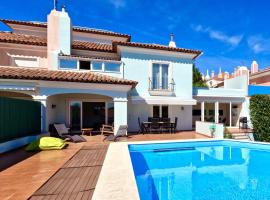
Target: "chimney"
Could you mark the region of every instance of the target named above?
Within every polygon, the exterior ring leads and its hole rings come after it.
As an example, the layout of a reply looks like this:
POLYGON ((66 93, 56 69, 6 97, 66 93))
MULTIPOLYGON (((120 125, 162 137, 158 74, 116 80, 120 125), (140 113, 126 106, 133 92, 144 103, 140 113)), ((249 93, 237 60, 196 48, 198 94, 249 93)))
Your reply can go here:
POLYGON ((64 7, 62 7, 62 11, 58 11, 54 8, 47 17, 47 46, 48 68, 50 69, 58 69, 58 55, 60 52, 67 55, 70 55, 71 51, 71 21, 64 7))
POLYGON ((170 38, 169 47, 174 47, 175 49, 176 45, 176 44, 174 40, 174 34, 170 34, 170 38))
POLYGON ((215 76, 214 71, 213 69, 211 72, 211 78, 213 78, 215 76))
POLYGON ((258 63, 254 60, 251 65, 251 74, 258 72, 258 63))

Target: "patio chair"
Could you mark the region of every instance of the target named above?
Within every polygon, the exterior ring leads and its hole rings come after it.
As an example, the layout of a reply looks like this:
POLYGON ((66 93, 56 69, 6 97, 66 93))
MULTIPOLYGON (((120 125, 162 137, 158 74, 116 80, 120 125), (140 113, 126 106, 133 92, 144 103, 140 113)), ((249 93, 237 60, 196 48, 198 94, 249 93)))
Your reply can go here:
POLYGON ((160 132, 161 131, 160 128, 160 124, 156 121, 152 121, 152 123, 150 125, 150 132, 154 132, 152 131, 156 132, 160 132))
POLYGON ((148 130, 148 126, 147 128, 143 123, 141 123, 139 116, 138 118, 139 132, 140 133, 144 134, 146 132, 147 134, 148 130))
POLYGON ((70 129, 65 126, 65 124, 54 124, 54 126, 56 130, 56 134, 57 134, 59 138, 65 139, 69 139, 71 141, 76 143, 81 142, 86 142, 86 139, 83 137, 79 135, 71 135, 70 133, 70 129))
POLYGON ((104 123, 100 129, 101 135, 109 135, 114 134, 114 127, 110 125, 105 124, 104 123))
POLYGON ((161 132, 164 133, 164 132, 168 133, 172 133, 172 123, 169 121, 163 121, 163 124, 162 122, 160 129, 161 127, 161 132))
POLYGON ((175 119, 174 123, 171 124, 171 130, 174 134, 176 131, 178 119, 176 116, 175 119))
POLYGON ((240 117, 239 122, 239 129, 242 129, 240 128, 244 129, 248 129, 248 122, 247 117, 240 117))
POLYGON ((112 141, 116 142, 117 141, 119 137, 128 137, 127 132, 127 130, 128 126, 126 125, 120 125, 117 131, 116 135, 111 134, 111 135, 106 136, 103 140, 103 141, 107 140, 105 141, 112 141))

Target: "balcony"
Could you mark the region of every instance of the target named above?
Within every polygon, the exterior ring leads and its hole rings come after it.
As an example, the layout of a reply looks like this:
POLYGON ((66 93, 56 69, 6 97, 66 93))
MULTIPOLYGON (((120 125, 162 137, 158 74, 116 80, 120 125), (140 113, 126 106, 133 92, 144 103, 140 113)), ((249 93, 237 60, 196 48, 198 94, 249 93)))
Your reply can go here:
POLYGON ((175 89, 175 83, 173 79, 167 80, 169 79, 162 79, 162 81, 160 81, 157 79, 153 80, 153 79, 149 77, 149 85, 148 90, 150 95, 153 96, 170 96, 174 95, 175 89))

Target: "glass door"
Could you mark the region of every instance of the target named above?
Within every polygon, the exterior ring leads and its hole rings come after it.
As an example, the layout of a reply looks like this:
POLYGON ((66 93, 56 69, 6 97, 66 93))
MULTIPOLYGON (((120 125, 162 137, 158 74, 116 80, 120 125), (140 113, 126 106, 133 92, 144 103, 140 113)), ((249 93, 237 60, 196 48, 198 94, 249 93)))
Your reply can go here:
POLYGON ((152 75, 152 88, 150 89, 159 89, 160 87, 160 69, 159 64, 153 64, 152 75))
POLYGON ((168 74, 169 65, 167 64, 153 64, 152 73, 152 88, 150 89, 161 89, 165 90, 169 89, 169 85, 168 74))
POLYGON ((92 128, 95 130, 99 130, 103 123, 104 125, 105 123, 105 102, 83 102, 82 105, 82 120, 83 118, 82 127, 85 128, 92 128))
POLYGON ((70 104, 70 126, 72 130, 80 130, 81 128, 81 102, 79 101, 71 101, 70 104))

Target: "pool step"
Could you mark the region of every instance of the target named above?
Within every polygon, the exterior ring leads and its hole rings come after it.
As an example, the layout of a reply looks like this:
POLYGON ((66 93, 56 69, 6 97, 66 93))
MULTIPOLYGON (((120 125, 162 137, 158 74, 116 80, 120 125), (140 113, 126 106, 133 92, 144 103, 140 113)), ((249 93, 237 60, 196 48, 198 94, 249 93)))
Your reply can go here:
POLYGON ((232 133, 233 138, 236 140, 243 140, 250 141, 251 140, 247 134, 243 133, 232 133))

